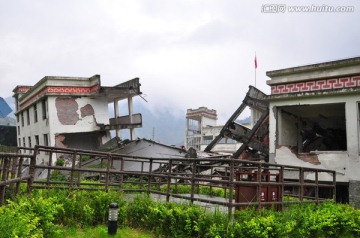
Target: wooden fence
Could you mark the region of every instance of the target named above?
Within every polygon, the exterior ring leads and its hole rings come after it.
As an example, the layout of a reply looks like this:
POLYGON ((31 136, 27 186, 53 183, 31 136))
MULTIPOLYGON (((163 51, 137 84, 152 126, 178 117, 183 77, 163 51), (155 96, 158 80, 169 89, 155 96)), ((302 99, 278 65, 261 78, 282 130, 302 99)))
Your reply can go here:
POLYGON ((284 205, 293 203, 320 202, 331 199, 335 199, 336 189, 336 177, 334 171, 299 167, 231 159, 226 157, 208 158, 151 158, 82 150, 78 150, 41 146, 37 146, 33 148, 19 148, 19 153, 0 153, 0 205, 4 203, 4 198, 16 195, 19 191, 20 183, 26 183, 26 188, 29 193, 34 189, 47 189, 54 188, 84 190, 115 190, 130 193, 143 192, 162 195, 169 201, 171 197, 189 200, 193 203, 197 201, 215 205, 227 207, 230 215, 236 209, 252 206, 259 208, 266 206, 274 206, 281 209, 284 205), (212 196, 198 196, 205 190, 212 196), (64 165, 54 162, 54 158, 63 161, 64 165), (179 190, 185 187, 189 188, 185 194, 179 190), (41 162, 46 157, 47 163, 41 162), (293 199, 286 199, 289 197, 296 197, 293 199))

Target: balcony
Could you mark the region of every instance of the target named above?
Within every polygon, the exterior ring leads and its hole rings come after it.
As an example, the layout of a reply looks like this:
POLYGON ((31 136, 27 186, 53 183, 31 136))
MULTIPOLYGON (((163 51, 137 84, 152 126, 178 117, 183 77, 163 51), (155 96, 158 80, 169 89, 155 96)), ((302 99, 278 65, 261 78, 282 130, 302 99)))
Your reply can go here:
POLYGON ((108 130, 121 129, 142 128, 142 115, 139 113, 136 114, 132 114, 132 118, 130 118, 130 115, 118 117, 116 118, 110 118, 110 125, 106 125, 105 128, 106 129, 108 130))

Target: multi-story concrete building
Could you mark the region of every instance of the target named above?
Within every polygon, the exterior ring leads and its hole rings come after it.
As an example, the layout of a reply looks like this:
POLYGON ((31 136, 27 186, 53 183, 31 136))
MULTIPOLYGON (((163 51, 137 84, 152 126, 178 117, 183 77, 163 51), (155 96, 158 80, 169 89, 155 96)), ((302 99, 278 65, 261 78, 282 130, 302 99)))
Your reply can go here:
MULTIPOLYGON (((302 66, 266 72, 271 79, 266 82, 271 88, 271 94, 269 98, 269 137, 270 143, 269 148, 270 162, 288 165, 294 165, 306 167, 330 169, 336 171, 337 189, 338 200, 347 201, 359 207, 360 203, 360 122, 360 57, 302 66)), ((325 181, 329 179, 328 174, 322 173, 318 179, 325 181)), ((303 179, 315 179, 311 173, 303 179)))
MULTIPOLYGON (((54 77, 46 76, 33 86, 18 86, 13 90, 16 103, 17 133, 17 138, 18 146, 31 147, 38 144, 40 145, 70 148, 95 149, 110 139, 110 130, 116 130, 116 135, 119 136, 119 130, 124 129, 129 129, 131 139, 135 139, 135 127, 141 127, 142 123, 141 114, 133 114, 132 98, 137 95, 141 94, 140 89, 140 85, 138 77, 113 87, 107 87, 101 86, 100 75, 95 75, 89 78, 81 77, 54 77), (123 112, 124 116, 120 116, 118 102, 122 100, 127 100, 128 104, 128 110, 123 112), (109 104, 114 104, 114 118, 109 118, 109 104)), ((37 161, 38 163, 47 161, 37 161)))
MULTIPOLYGON (((191 147, 199 151, 203 151, 210 143, 220 132, 224 125, 218 126, 217 123, 217 114, 216 110, 210 109, 206 107, 201 107, 197 109, 188 109, 186 116, 186 129, 185 148, 188 149, 191 147)), ((225 137, 213 148, 212 152, 216 152, 220 153, 231 154, 235 152, 241 145, 241 144, 230 138, 225 137)))

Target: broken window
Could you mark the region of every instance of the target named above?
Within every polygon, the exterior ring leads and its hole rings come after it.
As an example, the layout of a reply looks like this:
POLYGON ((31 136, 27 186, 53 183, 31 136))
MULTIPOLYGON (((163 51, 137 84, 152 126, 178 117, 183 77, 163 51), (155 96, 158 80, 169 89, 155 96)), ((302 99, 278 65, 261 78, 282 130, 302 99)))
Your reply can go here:
POLYGON ((29 109, 28 107, 26 111, 27 119, 27 125, 30 125, 30 114, 29 109))
POLYGON ((213 136, 204 136, 203 139, 203 144, 206 145, 210 144, 213 139, 213 136))
POLYGON ((291 147, 299 152, 322 151, 343 151, 347 149, 346 136, 345 111, 345 103, 338 103, 334 104, 327 104, 305 105, 288 106, 278 107, 277 129, 278 133, 277 144, 291 147))
POLYGON ((41 101, 42 107, 42 116, 43 120, 47 118, 47 109, 46 100, 45 99, 41 101))
POLYGON ((39 136, 37 135, 35 135, 35 145, 39 145, 39 136))
POLYGON ((35 102, 34 107, 34 122, 35 124, 38 120, 37 108, 37 104, 35 102))
POLYGON ((21 113, 21 124, 23 128, 24 126, 24 116, 22 111, 21 113))
POLYGON ((44 146, 48 146, 49 145, 48 140, 48 134, 43 134, 44 146))

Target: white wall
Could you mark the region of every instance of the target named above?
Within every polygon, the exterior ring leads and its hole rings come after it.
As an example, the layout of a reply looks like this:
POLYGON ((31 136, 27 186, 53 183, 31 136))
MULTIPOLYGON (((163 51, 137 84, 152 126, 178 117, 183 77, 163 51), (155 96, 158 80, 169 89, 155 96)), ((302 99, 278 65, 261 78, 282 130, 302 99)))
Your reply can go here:
MULTIPOLYGON (((269 144, 270 162, 275 162, 280 164, 297 165, 308 167, 322 168, 334 170, 337 172, 337 180, 347 182, 349 179, 360 180, 360 174, 358 170, 360 164, 359 153, 359 129, 358 108, 357 104, 360 100, 360 96, 356 95, 324 96, 313 98, 296 98, 279 101, 271 101, 269 106, 270 112, 269 138, 272 143, 269 144), (285 124, 280 121, 276 123, 276 107, 293 105, 320 104, 327 104, 329 103, 345 103, 346 128, 347 140, 347 151, 343 152, 335 151, 317 152, 318 158, 321 163, 320 165, 314 165, 303 161, 297 158, 288 150, 281 148, 276 149, 276 126, 280 127, 285 124)), ((281 119, 285 120, 287 119, 283 118, 281 119)))

